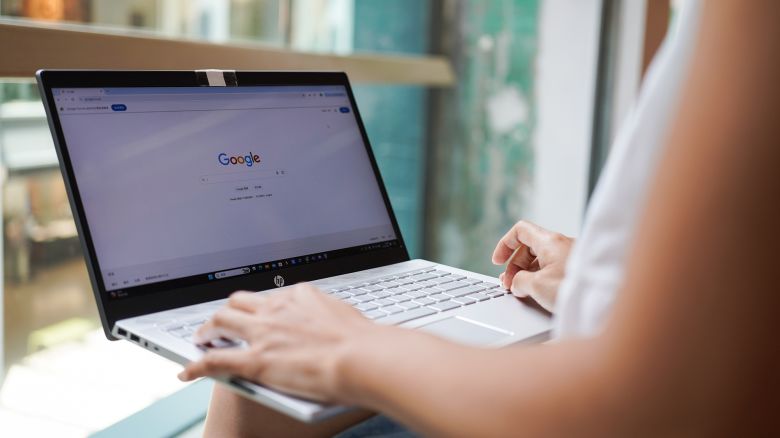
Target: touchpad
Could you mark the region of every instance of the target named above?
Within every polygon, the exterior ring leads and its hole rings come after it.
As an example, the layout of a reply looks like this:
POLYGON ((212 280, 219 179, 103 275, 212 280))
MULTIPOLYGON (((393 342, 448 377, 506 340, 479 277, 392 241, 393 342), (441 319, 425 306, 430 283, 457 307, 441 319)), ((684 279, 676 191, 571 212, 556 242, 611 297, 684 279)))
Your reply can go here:
POLYGON ((512 333, 496 328, 488 327, 484 325, 474 323, 458 317, 449 317, 418 328, 441 337, 453 340, 461 343, 479 346, 485 346, 496 342, 502 339, 512 335, 512 333))

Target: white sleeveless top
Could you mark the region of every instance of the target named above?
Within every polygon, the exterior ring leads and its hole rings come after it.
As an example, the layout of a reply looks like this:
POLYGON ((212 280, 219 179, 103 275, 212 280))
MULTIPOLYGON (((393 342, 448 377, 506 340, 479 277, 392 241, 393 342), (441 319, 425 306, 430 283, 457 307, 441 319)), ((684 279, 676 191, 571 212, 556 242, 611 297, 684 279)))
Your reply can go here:
POLYGON ((573 247, 567 266, 566 276, 561 285, 555 309, 554 335, 559 338, 563 337, 592 336, 600 332, 611 309, 616 295, 624 280, 628 255, 647 193, 665 142, 670 123, 676 112, 677 104, 695 46, 701 8, 700 0, 691 0, 683 2, 669 34, 648 71, 637 101, 617 135, 609 156, 586 213, 581 235, 573 247))

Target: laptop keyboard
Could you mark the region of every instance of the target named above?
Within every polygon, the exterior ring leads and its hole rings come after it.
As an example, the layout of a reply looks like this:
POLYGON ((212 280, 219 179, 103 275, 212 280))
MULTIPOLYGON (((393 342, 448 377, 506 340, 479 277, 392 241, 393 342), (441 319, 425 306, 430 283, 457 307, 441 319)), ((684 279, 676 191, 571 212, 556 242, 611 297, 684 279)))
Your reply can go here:
MULTIPOLYGON (((362 282, 325 290, 326 293, 351 305, 363 313, 368 318, 380 323, 392 325, 402 323, 484 301, 500 297, 509 293, 500 286, 477 279, 432 268, 427 268, 384 277, 372 281, 362 282)), ((177 324, 166 329, 171 335, 191 341, 194 333, 206 320, 202 318, 188 322, 177 324)), ((215 341, 220 345, 209 346, 215 348, 229 345, 232 341, 225 339, 226 345, 222 345, 220 340, 215 341)))
POLYGON ((328 290, 326 292, 358 309, 368 318, 384 324, 398 324, 506 295, 510 293, 499 286, 477 279, 432 268, 428 268, 385 277, 372 281, 353 284, 328 290))

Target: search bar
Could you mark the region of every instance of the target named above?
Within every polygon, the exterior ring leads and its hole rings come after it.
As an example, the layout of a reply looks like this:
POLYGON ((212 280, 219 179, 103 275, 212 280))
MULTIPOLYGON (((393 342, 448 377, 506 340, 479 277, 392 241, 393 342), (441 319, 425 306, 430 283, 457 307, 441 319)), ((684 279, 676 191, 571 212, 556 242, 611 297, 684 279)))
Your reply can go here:
POLYGON ((275 170, 256 170, 241 172, 219 173, 220 174, 203 175, 198 178, 202 184, 211 184, 226 183, 250 181, 260 180, 272 178, 286 177, 287 171, 282 169, 277 169, 275 170))
POLYGON ((218 279, 241 275, 250 273, 251 271, 249 267, 240 268, 224 271, 218 272, 214 274, 214 277, 218 279))

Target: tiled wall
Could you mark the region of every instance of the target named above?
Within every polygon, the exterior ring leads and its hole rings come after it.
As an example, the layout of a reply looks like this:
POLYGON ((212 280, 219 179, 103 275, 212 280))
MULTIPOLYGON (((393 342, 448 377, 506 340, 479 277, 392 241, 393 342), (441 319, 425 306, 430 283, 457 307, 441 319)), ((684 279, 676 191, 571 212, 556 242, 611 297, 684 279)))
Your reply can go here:
MULTIPOLYGON (((426 88, 410 86, 364 86, 355 87, 356 98, 398 221, 412 257, 420 256, 422 247, 422 224, 424 183, 423 178, 426 132, 426 88)), ((428 51, 429 15, 429 2, 425 0, 356 0, 355 7, 354 51, 365 51, 422 54, 428 51)))

